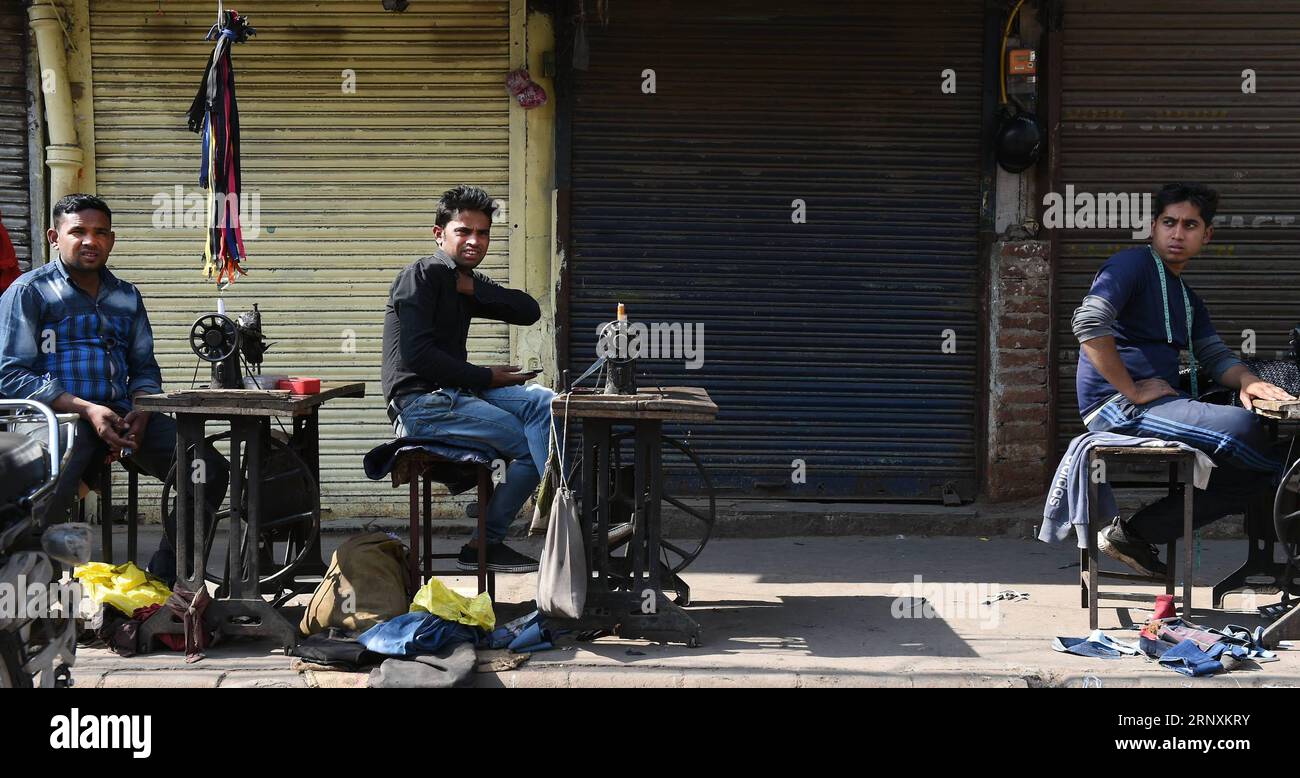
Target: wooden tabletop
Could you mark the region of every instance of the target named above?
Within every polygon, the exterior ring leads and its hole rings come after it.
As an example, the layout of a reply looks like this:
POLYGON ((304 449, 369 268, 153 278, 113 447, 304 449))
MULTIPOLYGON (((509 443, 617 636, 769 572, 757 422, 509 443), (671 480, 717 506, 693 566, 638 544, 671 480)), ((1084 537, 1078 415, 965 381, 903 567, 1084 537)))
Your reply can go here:
POLYGON ((1093 446, 1090 450, 1093 454, 1098 455, 1139 458, 1146 457, 1160 457, 1164 458, 1175 457, 1194 457, 1194 452, 1171 444, 1167 446, 1149 446, 1145 445, 1131 446, 1107 446, 1103 445, 1093 446))
POLYGON ((640 389, 636 395, 608 395, 582 391, 557 395, 552 405, 552 412, 558 418, 563 418, 566 412, 576 418, 599 418, 633 420, 714 421, 719 409, 710 398, 706 390, 700 387, 657 387, 640 389))
POLYGON ((322 382, 320 394, 296 395, 284 390, 210 389, 181 390, 137 397, 134 402, 134 407, 152 412, 191 414, 201 414, 209 416, 301 416, 310 414, 312 410, 329 400, 346 397, 360 398, 365 396, 365 384, 361 382, 322 382))

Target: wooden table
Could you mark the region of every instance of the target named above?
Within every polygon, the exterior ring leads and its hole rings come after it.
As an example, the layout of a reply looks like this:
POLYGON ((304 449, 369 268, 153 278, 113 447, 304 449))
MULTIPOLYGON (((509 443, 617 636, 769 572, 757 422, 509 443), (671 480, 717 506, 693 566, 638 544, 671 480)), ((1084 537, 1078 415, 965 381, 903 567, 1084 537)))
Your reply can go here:
MULTIPOLYGON (((185 477, 193 471, 192 462, 202 462, 208 447, 205 430, 208 421, 224 421, 231 424, 227 592, 208 606, 207 621, 223 634, 269 636, 288 649, 296 643, 298 630, 261 596, 257 544, 261 498, 262 441, 269 437, 271 419, 291 417, 294 426, 293 439, 304 455, 312 481, 313 520, 319 523, 319 408, 330 399, 365 397, 364 383, 322 382, 320 394, 295 396, 286 391, 199 389, 136 397, 135 408, 175 415, 177 426, 175 463, 177 583, 192 592, 206 585, 207 553, 205 539, 208 530, 203 480, 185 477), (247 560, 240 554, 242 523, 246 523, 251 549, 247 560), (246 460, 249 476, 245 485, 241 458, 246 460), (247 516, 242 516, 245 489, 247 493, 247 516)), ((183 626, 164 607, 140 627, 141 651, 149 651, 157 634, 183 634, 183 626)), ((303 573, 324 574, 317 532, 313 570, 298 570, 303 573)))
POLYGON ((582 423, 581 531, 590 574, 583 617, 575 620, 559 620, 555 626, 576 631, 607 630, 621 637, 700 645, 700 626, 665 594, 665 577, 672 574, 661 565, 662 431, 663 422, 706 422, 714 420, 719 410, 704 389, 695 387, 665 387, 641 390, 635 395, 611 395, 577 392, 557 395, 551 407, 558 426, 567 419, 582 423), (613 569, 608 545, 612 511, 611 466, 614 427, 632 427, 634 439, 634 509, 636 517, 628 554, 631 562, 626 576, 613 569))
MULTIPOLYGON (((1280 507, 1275 498, 1267 508, 1254 505, 1247 511, 1246 526, 1251 545, 1246 563, 1214 588, 1217 603, 1222 586, 1225 592, 1251 585, 1252 581, 1264 578, 1271 579, 1279 590, 1286 590, 1300 571, 1293 569, 1289 562, 1275 562, 1274 545, 1282 540, 1277 537, 1273 515, 1280 507)), ((1254 400, 1254 412, 1268 421, 1271 433, 1276 440, 1279 425, 1283 423, 1300 423, 1300 400, 1254 400)), ((1300 605, 1281 616, 1267 628, 1264 634, 1264 643, 1270 647, 1275 647, 1278 641, 1300 639, 1300 605)), ((1284 467, 1291 468, 1295 462, 1284 462, 1284 467)), ((1291 595, 1300 594, 1292 590, 1291 595)), ((1285 485, 1285 479, 1279 490, 1285 485)))

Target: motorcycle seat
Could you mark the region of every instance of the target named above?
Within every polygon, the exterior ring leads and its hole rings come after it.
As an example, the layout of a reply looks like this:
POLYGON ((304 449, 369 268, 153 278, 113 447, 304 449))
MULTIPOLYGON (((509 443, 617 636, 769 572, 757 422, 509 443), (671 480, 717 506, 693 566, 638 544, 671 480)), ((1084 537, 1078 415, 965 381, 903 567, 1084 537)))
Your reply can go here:
POLYGON ((12 503, 41 486, 49 476, 49 462, 45 447, 41 442, 23 434, 11 432, 0 432, 0 504, 12 503))

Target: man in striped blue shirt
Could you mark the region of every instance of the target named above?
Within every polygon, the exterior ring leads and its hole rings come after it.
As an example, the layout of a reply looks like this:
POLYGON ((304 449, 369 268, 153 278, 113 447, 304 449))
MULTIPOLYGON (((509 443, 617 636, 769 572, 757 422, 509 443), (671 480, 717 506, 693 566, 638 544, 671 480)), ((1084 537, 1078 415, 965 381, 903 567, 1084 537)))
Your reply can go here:
MULTIPOLYGON (((1080 413, 1088 430, 1183 442, 1211 456, 1217 465, 1205 490, 1195 492, 1193 524, 1196 528, 1244 509, 1249 501, 1272 491, 1281 469, 1262 424, 1251 411, 1253 400, 1293 400, 1285 391, 1253 374, 1221 340, 1211 321, 1208 309, 1182 277, 1190 261, 1211 241, 1219 197, 1215 190, 1195 183, 1174 183, 1156 192, 1150 244, 1119 252, 1102 265, 1071 323, 1081 345, 1076 382, 1080 413), (1185 348, 1219 385, 1238 390, 1242 407, 1214 405, 1179 390, 1180 354, 1185 348)), ((1158 557, 1157 544, 1169 543, 1183 534, 1182 496, 1170 496, 1155 502, 1099 531, 1098 549, 1145 575, 1165 575, 1166 565, 1158 557)))
MULTIPOLYGON (((52 522, 65 521, 81 481, 94 488, 105 456, 122 457, 134 468, 164 480, 173 463, 176 428, 172 419, 132 408, 134 397, 162 391, 160 369, 154 355, 152 331, 139 289, 119 279, 105 267, 115 239, 108 205, 93 195, 75 194, 63 198, 54 206, 48 238, 59 258, 21 276, 0 298, 0 397, 37 400, 62 413, 75 413, 81 417, 71 458, 50 500, 46 513, 52 522)), ((206 459, 207 496, 215 509, 224 498, 228 477, 228 465, 222 456, 210 451, 206 459)), ((148 568, 170 582, 175 578, 175 555, 165 536, 148 568)))

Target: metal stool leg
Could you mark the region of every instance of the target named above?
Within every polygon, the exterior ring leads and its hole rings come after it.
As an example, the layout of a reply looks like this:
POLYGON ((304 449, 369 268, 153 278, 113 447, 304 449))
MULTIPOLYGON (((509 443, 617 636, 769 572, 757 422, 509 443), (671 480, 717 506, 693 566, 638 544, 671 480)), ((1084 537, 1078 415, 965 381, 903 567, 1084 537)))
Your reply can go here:
MULTIPOLYGON (((486 561, 487 540, 486 531, 486 514, 492 491, 491 470, 486 466, 480 465, 478 469, 477 499, 478 505, 477 527, 478 537, 478 555, 477 566, 478 592, 489 591, 489 573, 486 561)), ((494 592, 490 592, 490 597, 495 598, 494 592)))
POLYGON ((128 468, 127 543, 127 560, 141 564, 137 557, 138 546, 137 542, 138 536, 138 472, 133 468, 128 468))
POLYGON ((1099 566, 1097 517, 1095 511, 1095 507, 1098 503, 1098 490, 1097 483, 1090 477, 1088 481, 1089 503, 1089 510, 1087 559, 1089 624, 1091 630, 1097 630, 1099 621, 1098 610, 1098 570, 1099 566))
POLYGON ((113 550, 112 489, 112 475, 111 464, 106 462, 101 466, 99 478, 100 493, 97 506, 97 512, 101 523, 102 553, 103 560, 111 565, 117 564, 113 550))
POLYGON ((1183 468, 1184 520, 1184 535, 1185 545, 1184 552, 1183 615, 1190 618, 1192 611, 1192 596, 1194 565, 1194 548, 1193 505, 1194 481, 1191 471, 1193 466, 1189 463, 1185 463, 1183 468))
MULTIPOLYGON (((1174 595, 1176 586, 1177 572, 1177 539, 1167 543, 1166 554, 1166 594, 1174 595)), ((1177 497, 1180 482, 1183 474, 1180 467, 1180 463, 1171 462, 1169 466, 1169 498, 1177 497)))
POLYGON ((1079 576, 1080 608, 1087 608, 1089 604, 1089 589, 1087 581, 1087 575, 1090 568, 1089 555, 1088 548, 1080 548, 1080 572, 1079 576))
POLYGON ((1166 547, 1167 561, 1165 594, 1174 595, 1176 587, 1177 553, 1177 541, 1175 540, 1168 543, 1166 547))
POLYGON ((426 580, 433 577, 433 544, 432 537, 433 533, 432 516, 432 479, 430 474, 426 472, 423 477, 423 572, 426 580))
POLYGON ((420 524, 418 490, 419 486, 419 475, 413 475, 409 481, 409 538, 408 575, 413 586, 418 587, 423 583, 420 577, 420 524))

